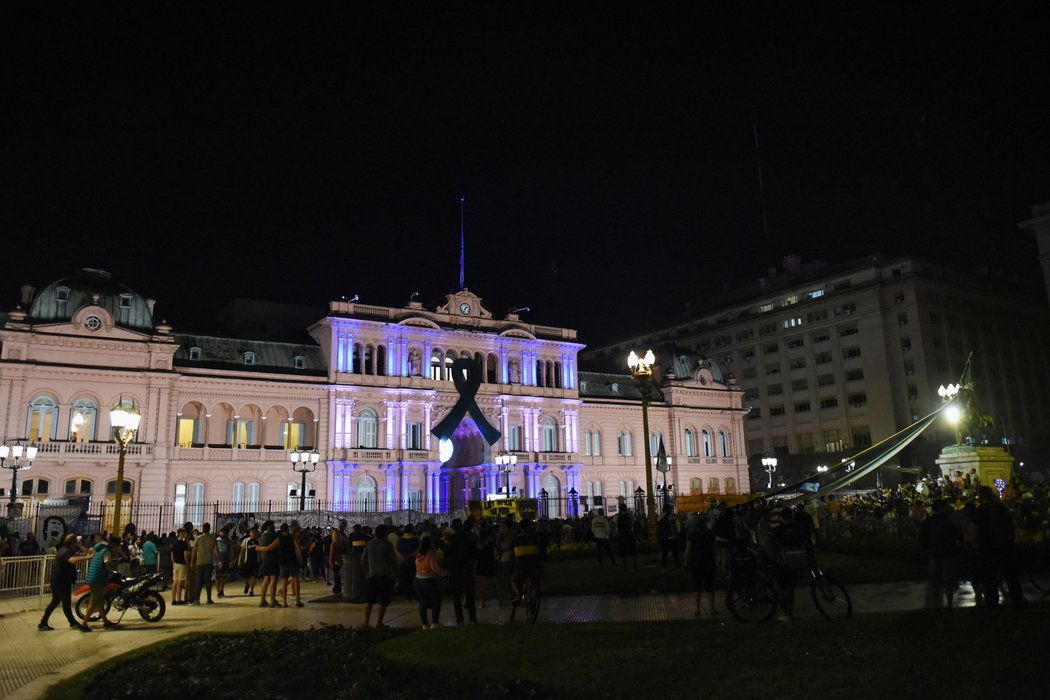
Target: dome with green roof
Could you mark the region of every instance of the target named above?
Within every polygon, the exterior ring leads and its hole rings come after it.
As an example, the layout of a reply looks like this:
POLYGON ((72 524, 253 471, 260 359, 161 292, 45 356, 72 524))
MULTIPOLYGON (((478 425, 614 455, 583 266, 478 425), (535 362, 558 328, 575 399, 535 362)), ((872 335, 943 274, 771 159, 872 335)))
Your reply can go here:
POLYGON ((86 306, 96 306, 104 309, 111 315, 116 326, 148 332, 154 329, 153 310, 154 301, 143 297, 126 286, 113 281, 110 272, 91 268, 83 268, 73 276, 61 279, 47 286, 34 296, 28 314, 28 322, 33 323, 58 323, 71 320, 77 310, 86 306))

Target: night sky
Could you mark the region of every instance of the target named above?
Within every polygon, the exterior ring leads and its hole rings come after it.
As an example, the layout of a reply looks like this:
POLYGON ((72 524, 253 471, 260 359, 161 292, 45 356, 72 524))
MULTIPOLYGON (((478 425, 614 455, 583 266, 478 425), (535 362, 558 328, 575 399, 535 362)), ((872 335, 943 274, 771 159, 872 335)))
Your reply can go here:
POLYGON ((158 313, 182 331, 209 330, 216 306, 236 296, 322 305, 329 299, 359 294, 362 302, 401 305, 417 290, 429 307, 457 287, 459 195, 466 195, 467 283, 499 317, 510 307, 532 306, 531 321, 579 328, 585 343, 609 341, 678 318, 688 301, 757 276, 790 252, 835 261, 873 253, 911 253, 968 267, 983 263, 1038 282, 1035 243, 1015 227, 1033 203, 1050 199, 1050 56, 1046 2, 1027 9, 971 8, 849 3, 818 10, 787 2, 747 11, 640 3, 625 11, 591 3, 433 3, 355 3, 330 14, 305 14, 301 4, 265 14, 261 7, 143 3, 100 11, 100 4, 6 5, 0 20, 6 52, 0 116, 4 140, 0 218, 4 243, 2 303, 12 309, 20 283, 44 285, 83 266, 102 267, 158 303, 158 313), (758 125, 767 191, 769 234, 763 233, 752 123, 758 125))

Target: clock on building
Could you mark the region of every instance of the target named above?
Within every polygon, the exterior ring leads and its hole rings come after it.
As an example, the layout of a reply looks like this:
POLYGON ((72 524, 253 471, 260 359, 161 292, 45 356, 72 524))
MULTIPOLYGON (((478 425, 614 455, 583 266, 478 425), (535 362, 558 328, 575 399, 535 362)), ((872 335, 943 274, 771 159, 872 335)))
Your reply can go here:
POLYGON ((471 305, 467 302, 460 302, 459 309, 462 315, 468 315, 471 313, 472 309, 471 305))

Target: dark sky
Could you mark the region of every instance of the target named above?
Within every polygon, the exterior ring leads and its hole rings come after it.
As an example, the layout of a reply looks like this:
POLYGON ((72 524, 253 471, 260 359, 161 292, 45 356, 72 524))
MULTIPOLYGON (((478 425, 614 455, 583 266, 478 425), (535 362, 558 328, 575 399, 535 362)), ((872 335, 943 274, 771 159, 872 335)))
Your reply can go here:
POLYGON ((113 4, 71 5, 6 4, 0 19, 6 53, 0 120, 4 140, 0 222, 4 242, 2 298, 11 309, 21 282, 42 285, 84 266, 104 267, 145 295, 159 298, 159 312, 183 331, 208 329, 215 306, 236 296, 316 304, 357 292, 366 303, 401 304, 417 289, 428 305, 457 286, 458 197, 467 196, 467 283, 500 316, 511 306, 532 306, 531 320, 580 328, 584 342, 609 341, 681 315, 685 301, 756 276, 790 252, 834 261, 875 252, 912 253, 965 266, 986 263, 1036 281, 1035 242, 1015 228, 1033 203, 1050 199, 1050 59, 1045 2, 1014 8, 868 3, 809 9, 801 3, 767 3, 763 10, 722 10, 731 3, 639 4, 621 11, 590 3, 352 3, 331 14, 304 14, 300 2, 279 13, 254 5, 113 4), (767 187, 769 238, 762 231, 751 123, 757 118, 767 187))

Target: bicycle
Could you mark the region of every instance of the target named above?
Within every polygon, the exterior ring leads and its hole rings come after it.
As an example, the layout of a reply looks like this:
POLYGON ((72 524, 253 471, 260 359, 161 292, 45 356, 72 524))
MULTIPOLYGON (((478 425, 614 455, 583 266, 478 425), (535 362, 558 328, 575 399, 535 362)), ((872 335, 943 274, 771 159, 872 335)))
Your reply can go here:
POLYGON ((521 589, 521 595, 513 601, 510 617, 510 622, 514 622, 517 608, 520 605, 525 609, 526 619, 529 624, 535 624, 538 618, 541 600, 541 594, 539 582, 534 580, 534 574, 529 574, 524 577, 521 589))
MULTIPOLYGON (((773 562, 763 555, 749 550, 747 555, 736 554, 731 561, 729 586, 727 586, 725 603, 733 616, 742 622, 770 620, 786 595, 777 579, 777 570, 773 562)), ((817 609, 827 619, 846 619, 852 616, 852 602, 847 590, 836 580, 822 571, 819 567, 812 549, 808 547, 805 551, 806 567, 810 576, 810 589, 812 598, 817 609)))

